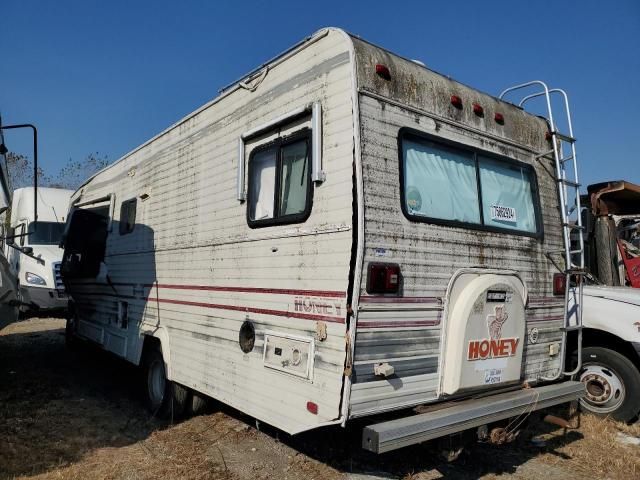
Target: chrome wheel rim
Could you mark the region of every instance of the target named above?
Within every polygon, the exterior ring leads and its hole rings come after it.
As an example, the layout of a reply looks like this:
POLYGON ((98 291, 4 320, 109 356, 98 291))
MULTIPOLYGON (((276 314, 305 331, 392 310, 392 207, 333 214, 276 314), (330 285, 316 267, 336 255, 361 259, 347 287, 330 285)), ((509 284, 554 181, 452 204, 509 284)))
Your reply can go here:
POLYGON ((580 381, 584 383, 586 388, 586 395, 579 401, 589 410, 598 413, 605 414, 613 412, 621 406, 625 399, 625 389, 624 384, 619 375, 612 368, 597 364, 585 364, 580 376, 580 381))

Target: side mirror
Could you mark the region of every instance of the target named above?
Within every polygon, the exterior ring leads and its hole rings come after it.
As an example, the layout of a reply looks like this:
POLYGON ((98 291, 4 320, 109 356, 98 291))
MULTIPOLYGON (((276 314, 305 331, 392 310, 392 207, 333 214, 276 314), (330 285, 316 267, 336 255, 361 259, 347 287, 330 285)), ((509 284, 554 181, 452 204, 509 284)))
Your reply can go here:
POLYGON ((7 227, 6 234, 6 244, 9 245, 14 245, 15 243, 14 234, 15 236, 15 229, 12 227, 7 227))
POLYGON ((22 253, 26 254, 27 255, 32 255, 33 253, 33 248, 29 246, 26 246, 21 248, 22 253))

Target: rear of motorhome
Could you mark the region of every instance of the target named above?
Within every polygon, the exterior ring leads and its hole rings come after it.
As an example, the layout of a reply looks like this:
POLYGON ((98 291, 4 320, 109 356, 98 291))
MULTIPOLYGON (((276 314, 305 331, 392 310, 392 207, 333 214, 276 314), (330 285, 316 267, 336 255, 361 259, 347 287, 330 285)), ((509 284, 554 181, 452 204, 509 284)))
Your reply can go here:
POLYGON ((63 309, 67 307, 68 300, 64 290, 60 273, 60 267, 63 251, 59 246, 67 217, 72 190, 53 188, 38 187, 37 192, 38 198, 37 221, 34 217, 34 187, 25 187, 14 191, 11 209, 10 225, 15 236, 14 243, 21 249, 28 248, 31 253, 27 255, 22 251, 7 245, 5 250, 8 260, 18 279, 23 308, 40 310, 63 309))
MULTIPOLYGON (((363 434, 363 447, 379 453, 579 398, 584 386, 564 378, 565 358, 579 346, 580 318, 571 325, 566 309, 567 276, 579 274, 580 265, 571 265, 569 241, 568 195, 578 182, 568 179, 559 149, 563 142, 575 151, 572 132, 561 134, 553 121, 473 89, 337 29, 323 29, 223 90, 219 96, 86 181, 74 194, 64 240, 63 279, 72 299, 68 332, 145 368, 150 406, 155 412, 180 411, 193 395, 208 395, 291 434, 384 412, 403 411, 394 420, 368 425, 363 434), (407 408, 457 400, 418 416, 407 408)), ((535 81, 545 98, 562 92, 535 81)))

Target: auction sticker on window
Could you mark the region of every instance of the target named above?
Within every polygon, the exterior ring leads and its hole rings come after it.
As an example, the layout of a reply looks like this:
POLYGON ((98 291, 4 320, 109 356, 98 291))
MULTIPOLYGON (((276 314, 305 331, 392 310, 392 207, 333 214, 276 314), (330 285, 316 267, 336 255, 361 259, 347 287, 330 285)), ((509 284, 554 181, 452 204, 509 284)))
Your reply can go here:
POLYGON ((516 211, 515 208, 503 206, 495 205, 491 205, 491 219, 493 220, 517 223, 516 211))

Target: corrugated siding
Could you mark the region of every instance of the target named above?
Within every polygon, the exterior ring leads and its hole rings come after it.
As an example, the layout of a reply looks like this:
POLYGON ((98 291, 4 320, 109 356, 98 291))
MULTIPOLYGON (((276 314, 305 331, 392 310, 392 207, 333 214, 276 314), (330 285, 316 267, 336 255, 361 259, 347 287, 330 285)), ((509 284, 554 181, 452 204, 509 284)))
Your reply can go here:
MULTIPOLYGON (((555 181, 547 170, 551 164, 547 161, 534 161, 532 152, 484 136, 481 132, 472 132, 419 114, 417 109, 401 108, 364 93, 360 95, 360 107, 365 214, 365 273, 368 262, 383 261, 401 264, 404 297, 439 298, 444 305, 448 283, 457 269, 475 266, 490 268, 516 270, 527 285, 531 298, 545 298, 551 295, 553 267, 543 252, 563 249, 555 181), (544 240, 527 237, 493 233, 413 222, 405 217, 401 209, 398 155, 398 134, 401 127, 409 127, 474 147, 532 164, 537 174, 544 231, 544 240)), ((358 381, 352 386, 351 413, 356 415, 432 401, 438 397, 438 372, 421 373, 408 367, 398 379, 358 381)), ((560 355, 549 356, 549 345, 561 342, 562 301, 544 311, 544 317, 541 322, 540 310, 527 309, 528 328, 538 327, 540 335, 535 345, 524 345, 524 378, 530 381, 555 374, 559 366, 560 355)), ((369 304, 363 303, 359 312, 355 352, 356 365, 366 361, 374 345, 371 335, 375 335, 377 348, 376 362, 406 362, 414 352, 410 347, 402 354, 394 340, 404 335, 414 338, 415 328, 403 326, 372 332, 360 328, 360 323, 373 317, 369 304)), ((418 353, 425 354, 421 367, 427 369, 433 359, 439 357, 440 323, 431 327, 422 327, 430 335, 423 338, 418 353)), ((421 68, 419 81, 426 86, 445 82, 436 75, 421 68)), ((404 305, 387 303, 389 318, 405 318, 404 305)), ((542 121, 531 120, 528 131, 523 130, 522 139, 532 130, 544 138, 544 125, 542 121)), ((508 121, 525 116, 521 111, 504 112, 508 121)), ((456 84, 466 98, 479 94, 456 84)), ((361 301, 366 294, 366 275, 362 275, 361 301)), ((434 111, 444 116, 446 112, 431 100, 434 111)), ((363 65, 359 64, 360 81, 366 83, 374 80, 364 80, 363 65)), ((429 311, 417 309, 412 312, 416 319, 429 311)), ((430 91, 420 91, 421 98, 430 98, 430 91)))
MULTIPOLYGON (((352 171, 353 167, 352 72, 346 37, 334 31, 271 69, 255 92, 239 89, 190 117, 95 177, 82 190, 82 201, 115 193, 117 221, 121 201, 147 193, 149 199, 139 202, 134 233, 120 238, 116 224, 108 239, 106 262, 111 280, 122 291, 136 296, 132 302, 129 359, 136 362, 138 331, 165 328, 169 335, 172 378, 293 434, 339 417, 345 352, 346 299, 352 243, 352 171), (250 229, 246 221, 246 205, 236 201, 237 145, 240 134, 313 101, 323 103, 323 166, 328 180, 315 188, 311 216, 302 224, 250 229), (327 340, 316 340, 315 363, 312 381, 264 367, 262 358, 265 330, 314 338, 319 321, 327 324, 327 340), (238 344, 239 328, 247 318, 256 324, 256 345, 251 353, 243 354, 238 344), (317 416, 306 411, 307 400, 319 405, 317 416), (302 307, 299 298, 308 299, 302 307)), ((83 295, 77 287, 73 294, 82 317, 115 332, 111 322, 118 298, 94 293, 109 293, 109 286, 92 287, 93 295, 83 295)), ((282 136, 310 123, 303 118, 295 127, 282 127, 282 136)), ((251 149, 273 136, 247 144, 247 160, 251 149)))

